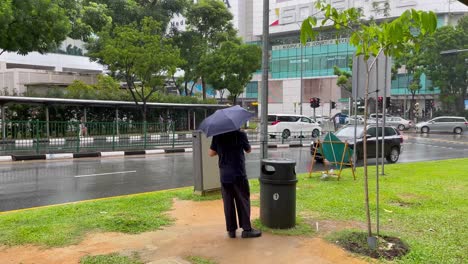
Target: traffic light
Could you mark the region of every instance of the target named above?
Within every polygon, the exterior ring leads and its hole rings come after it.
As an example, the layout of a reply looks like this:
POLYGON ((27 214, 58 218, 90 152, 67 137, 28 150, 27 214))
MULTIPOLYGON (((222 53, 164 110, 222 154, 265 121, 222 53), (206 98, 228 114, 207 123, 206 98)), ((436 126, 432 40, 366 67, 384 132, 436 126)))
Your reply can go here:
POLYGON ((310 99, 310 107, 312 108, 316 108, 320 106, 320 98, 313 97, 311 98, 310 99))
POLYGON ((426 100, 425 103, 425 108, 426 110, 430 110, 432 108, 433 104, 432 100, 426 100))
POLYGON ((386 107, 389 108, 391 107, 391 97, 386 97, 386 107))
POLYGON ((332 101, 331 102, 331 109, 335 109, 336 107, 336 102, 332 101))
POLYGON ((378 98, 378 106, 381 107, 382 107, 383 103, 383 98, 384 97, 380 96, 378 98))
POLYGON ((316 108, 316 99, 317 98, 313 97, 311 98, 310 99, 310 107, 312 108, 316 108))

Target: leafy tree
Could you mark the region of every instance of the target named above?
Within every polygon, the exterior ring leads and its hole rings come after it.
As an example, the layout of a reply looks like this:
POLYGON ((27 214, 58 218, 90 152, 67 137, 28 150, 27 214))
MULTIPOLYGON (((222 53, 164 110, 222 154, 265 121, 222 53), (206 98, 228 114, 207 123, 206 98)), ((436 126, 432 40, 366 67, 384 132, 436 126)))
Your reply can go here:
POLYGON ((141 21, 144 17, 150 17, 161 23, 161 28, 165 28, 174 14, 183 13, 189 4, 189 0, 87 0, 87 2, 101 4, 106 6, 110 16, 112 17, 112 22, 114 26, 118 26, 127 25, 132 23, 141 21))
MULTIPOLYGON (((363 55, 365 61, 367 62, 371 57, 376 58, 382 53, 388 56, 395 57, 401 56, 404 51, 404 47, 410 43, 414 46, 415 50, 418 51, 421 43, 424 38, 435 31, 437 23, 437 16, 432 12, 425 12, 413 10, 408 10, 402 13, 402 15, 392 21, 386 21, 378 24, 374 21, 367 22, 362 20, 362 14, 358 9, 354 8, 339 11, 331 6, 319 1, 316 5, 319 10, 323 11, 325 18, 321 21, 321 26, 330 25, 337 30, 349 30, 351 33, 350 40, 350 44, 356 47, 356 56, 363 55)), ((369 202, 367 161, 367 138, 363 136, 364 178, 365 187, 364 185, 368 237, 372 236, 369 202)), ((314 17, 309 17, 303 21, 301 28, 301 41, 304 45, 308 38, 315 39, 319 33, 313 29, 317 24, 317 19, 314 17)), ((369 73, 375 64, 376 59, 371 59, 370 65, 366 70, 366 74, 364 118, 364 127, 367 126, 368 97, 369 89, 369 73)))
POLYGON ((180 50, 181 56, 184 60, 180 66, 179 64, 179 68, 185 72, 182 78, 184 94, 187 96, 193 96, 193 89, 196 84, 199 77, 199 65, 203 56, 207 51, 206 44, 203 40, 199 34, 193 31, 186 31, 180 32, 175 29, 172 33, 174 43, 180 50), (193 82, 189 90, 188 84, 191 82, 193 82))
POLYGON ((68 36, 73 39, 80 39, 86 42, 92 35, 97 33, 103 29, 112 22, 107 5, 97 3, 94 1, 80 1, 60 0, 56 0, 61 8, 65 11, 71 26, 71 30, 68 36))
POLYGON ((461 52, 441 54, 441 52, 449 50, 462 50, 468 48, 468 16, 464 16, 459 21, 457 27, 449 26, 445 26, 437 29, 435 34, 425 39, 422 45, 419 55, 420 60, 418 65, 422 66, 425 73, 432 81, 434 87, 438 87, 440 91, 439 99, 441 100, 443 110, 458 114, 462 114, 464 110, 464 100, 467 96, 468 76, 467 66, 468 56, 468 52, 461 52))
POLYGON ((101 60, 120 79, 126 82, 127 88, 131 95, 136 105, 140 107, 143 119, 146 122, 147 106, 146 104, 153 93, 163 86, 166 78, 173 75, 176 70, 177 65, 182 64, 179 55, 179 50, 172 46, 169 39, 161 37, 161 33, 162 29, 160 23, 151 18, 147 17, 142 20, 140 24, 134 23, 123 26, 118 26, 113 30, 112 34, 108 31, 101 33, 99 37, 102 47, 101 51, 88 54, 93 58, 101 60))
POLYGON ((27 1, 21 0, 2 0, 0 4, 0 55, 4 52, 16 52, 23 55, 33 51, 43 53, 55 48, 66 38, 71 29, 70 22, 66 15, 65 11, 59 5, 58 1, 54 0, 31 0, 27 1))
POLYGON ((416 93, 418 93, 422 87, 420 83, 421 76, 423 72, 422 68, 420 67, 421 59, 420 52, 416 52, 413 46, 409 44, 404 46, 403 51, 399 57, 395 58, 395 65, 394 65, 396 69, 400 68, 404 65, 406 70, 407 84, 407 89, 412 95, 411 99, 411 103, 409 111, 410 115, 410 119, 414 119, 416 112, 415 114, 414 107, 416 102, 415 97, 416 93))
POLYGON ((211 69, 208 69, 204 64, 212 52, 220 46, 221 42, 229 40, 234 41, 236 40, 236 32, 231 21, 234 18, 223 2, 219 0, 200 0, 189 8, 187 15, 187 19, 188 31, 192 31, 202 41, 196 43, 197 50, 193 60, 195 63, 193 66, 193 74, 197 77, 192 80, 202 79, 202 93, 203 99, 206 99, 206 75, 210 73, 211 69), (201 57, 197 57, 200 53, 201 57))
POLYGON ((244 92, 245 87, 250 81, 254 72, 261 67, 261 49, 255 45, 241 44, 231 41, 222 42, 220 49, 216 50, 205 62, 206 67, 211 69, 211 73, 207 75, 207 81, 215 87, 215 89, 220 90, 226 89, 229 91, 233 104, 236 104, 237 97, 244 92))
POLYGON ((352 78, 351 80, 352 75, 350 72, 343 70, 336 66, 335 65, 333 69, 334 71, 334 75, 336 75, 338 76, 336 84, 341 88, 346 90, 347 91, 351 92, 352 90, 352 78))

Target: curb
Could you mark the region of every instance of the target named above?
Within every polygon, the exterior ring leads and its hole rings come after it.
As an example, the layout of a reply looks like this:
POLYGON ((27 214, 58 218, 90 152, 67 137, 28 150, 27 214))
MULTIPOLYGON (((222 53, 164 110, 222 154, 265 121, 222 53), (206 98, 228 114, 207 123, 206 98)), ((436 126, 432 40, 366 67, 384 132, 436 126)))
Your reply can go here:
MULTIPOLYGON (((48 154, 26 155, 12 155, 0 156, 0 162, 22 161, 29 160, 49 160, 72 159, 82 158, 97 157, 120 157, 124 156, 145 155, 157 154, 178 153, 188 153, 193 152, 193 148, 189 147, 179 148, 142 150, 126 151, 108 151, 98 152, 76 153, 54 153, 48 154)), ((309 144, 284 144, 268 145, 268 148, 288 148, 309 147, 309 144)), ((251 149, 260 149, 260 145, 253 145, 251 149)))

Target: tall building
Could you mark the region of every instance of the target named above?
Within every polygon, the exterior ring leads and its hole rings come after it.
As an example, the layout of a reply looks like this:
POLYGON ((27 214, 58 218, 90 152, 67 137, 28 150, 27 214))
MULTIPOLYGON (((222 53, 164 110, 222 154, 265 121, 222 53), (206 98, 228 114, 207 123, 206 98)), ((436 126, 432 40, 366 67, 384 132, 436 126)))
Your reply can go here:
MULTIPOLYGON (((301 45, 299 41, 300 26, 303 19, 313 14, 319 20, 324 17, 315 8, 315 1, 305 0, 270 0, 270 46, 269 109, 269 113, 298 113, 302 102, 303 115, 312 115, 312 110, 309 105, 309 97, 321 97, 321 106, 316 109, 317 113, 327 115, 330 111, 330 101, 338 102, 337 109, 332 109, 332 114, 347 109, 347 104, 339 101, 344 101, 348 94, 336 85, 337 76, 333 75, 333 67, 337 66, 343 70, 350 71, 349 62, 355 50, 348 42, 349 35, 345 32, 339 32, 327 30, 321 31, 316 41, 301 45)), ((336 9, 345 9, 353 7, 361 8, 368 19, 372 18, 378 21, 384 19, 392 19, 398 17, 407 9, 413 9, 436 12, 438 20, 438 26, 453 24, 462 16, 468 12, 468 7, 456 1, 449 0, 328 0, 336 9)), ((404 70, 400 70, 396 79, 392 81, 391 94, 394 111, 403 114, 406 109, 405 103, 409 104, 410 93, 407 88, 409 77, 404 70)), ((263 16, 263 1, 245 0, 246 9, 242 16, 251 17, 248 13, 252 11, 252 35, 243 37, 248 41, 261 43, 263 16)), ((246 102, 245 106, 254 108, 260 95, 260 88, 261 72, 259 71, 248 85, 241 99, 246 102)), ((422 106, 425 100, 437 99, 438 89, 430 90, 431 84, 423 75, 421 82, 422 88, 415 98, 422 106)))

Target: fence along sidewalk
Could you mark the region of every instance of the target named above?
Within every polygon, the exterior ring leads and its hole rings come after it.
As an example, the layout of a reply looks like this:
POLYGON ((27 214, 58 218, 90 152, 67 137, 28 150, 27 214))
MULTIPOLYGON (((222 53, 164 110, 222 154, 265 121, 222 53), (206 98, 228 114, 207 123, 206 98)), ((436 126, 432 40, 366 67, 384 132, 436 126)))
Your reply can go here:
POLYGON ((31 120, 29 121, 5 121, 0 123, 1 127, 0 155, 16 153, 31 154, 66 152, 86 152, 98 150, 125 150, 154 148, 162 146, 170 146, 173 148, 178 145, 187 144, 191 144, 191 132, 186 131, 186 122, 159 122, 155 123, 143 122, 72 122, 31 120))

